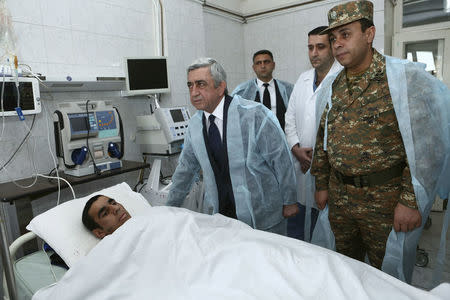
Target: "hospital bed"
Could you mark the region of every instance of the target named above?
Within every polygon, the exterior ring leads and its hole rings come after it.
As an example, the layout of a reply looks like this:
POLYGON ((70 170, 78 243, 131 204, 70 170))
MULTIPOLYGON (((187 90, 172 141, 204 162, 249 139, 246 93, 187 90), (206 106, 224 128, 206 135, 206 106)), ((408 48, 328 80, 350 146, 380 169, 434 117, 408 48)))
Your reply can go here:
MULTIPOLYGON (((19 299, 30 299, 32 294, 37 299, 144 299, 152 295, 153 299, 347 299, 446 299, 450 289, 448 284, 429 292, 412 287, 368 265, 320 247, 274 234, 252 229, 244 223, 218 215, 210 216, 178 208, 158 207, 150 208, 145 199, 134 209, 131 204, 123 203, 133 217, 113 234, 100 241, 82 227, 73 229, 74 223, 80 225, 81 208, 91 195, 80 201, 70 201, 34 218, 29 227, 35 233, 29 233, 10 246, 13 255, 18 246, 38 235, 50 244, 71 268, 71 272, 64 276, 65 269, 53 266, 58 283, 50 286, 55 280, 50 270, 48 258, 42 251, 31 254, 15 262, 14 266, 19 299), (56 229, 64 240, 63 244, 58 244, 58 238, 42 231, 49 223, 60 225, 56 229), (64 230, 65 225, 74 235, 69 237, 64 230), (81 232, 88 235, 73 239, 81 232), (73 218, 73 224, 63 224, 62 219, 70 223, 73 218), (72 216, 65 214, 61 210, 67 210, 72 216), (136 211, 146 214, 139 216, 136 211), (71 250, 66 252, 68 244, 71 250)), ((99 191, 98 194, 112 195, 120 202, 132 196, 142 200, 142 195, 134 193, 126 184, 121 184, 118 190, 127 190, 121 196, 117 190, 99 191)))
MULTIPOLYGON (((133 192, 126 183, 121 183, 84 197, 66 202, 34 218, 27 227, 31 231, 17 238, 9 247, 10 256, 13 260, 12 267, 14 275, 17 300, 30 300, 35 292, 41 288, 55 283, 68 271, 64 268, 50 263, 50 257, 55 251, 59 254, 63 253, 67 255, 60 255, 70 267, 75 259, 86 255, 93 246, 98 243, 98 239, 89 233, 83 226, 81 222, 81 213, 86 201, 96 194, 103 194, 115 199, 120 199, 132 215, 137 215, 139 211, 149 206, 148 201, 141 194, 133 192), (40 250, 22 257, 16 260, 16 255, 22 246, 33 239, 39 239, 48 243, 53 249, 48 251, 40 250)), ((4 300, 9 299, 6 276, 3 276, 3 288, 4 300)))
MULTIPOLYGON (((62 267, 50 264, 50 260, 48 256, 54 252, 47 253, 43 251, 38 251, 15 260, 16 253, 24 244, 33 239, 39 238, 32 232, 28 232, 14 241, 9 248, 10 256, 14 259, 13 264, 13 269, 15 277, 16 293, 17 299, 22 300, 28 300, 32 298, 33 294, 41 288, 52 284, 59 280, 68 271, 62 267)), ((7 289, 6 280, 4 277, 3 282, 4 299, 10 299, 7 296, 7 289)))

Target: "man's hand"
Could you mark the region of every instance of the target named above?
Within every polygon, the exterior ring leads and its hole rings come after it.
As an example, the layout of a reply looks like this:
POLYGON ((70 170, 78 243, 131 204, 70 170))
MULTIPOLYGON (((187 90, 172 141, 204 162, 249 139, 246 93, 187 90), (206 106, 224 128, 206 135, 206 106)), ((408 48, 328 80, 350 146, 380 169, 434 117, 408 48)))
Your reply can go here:
POLYGON ((310 167, 312 158, 313 150, 311 147, 301 147, 297 144, 298 145, 293 146, 291 151, 299 162, 300 162, 302 173, 306 173, 310 167))
POLYGON ((323 190, 321 191, 316 191, 315 194, 315 199, 317 206, 320 210, 323 210, 325 208, 328 201, 328 192, 327 190, 323 190))
POLYGON ((416 209, 410 208, 400 203, 398 203, 394 211, 394 230, 398 232, 400 231, 407 232, 412 230, 421 226, 422 218, 420 212, 416 209))
POLYGON ((283 205, 283 217, 287 218, 292 217, 299 213, 299 208, 297 204, 298 203, 294 203, 294 204, 287 205, 283 205))

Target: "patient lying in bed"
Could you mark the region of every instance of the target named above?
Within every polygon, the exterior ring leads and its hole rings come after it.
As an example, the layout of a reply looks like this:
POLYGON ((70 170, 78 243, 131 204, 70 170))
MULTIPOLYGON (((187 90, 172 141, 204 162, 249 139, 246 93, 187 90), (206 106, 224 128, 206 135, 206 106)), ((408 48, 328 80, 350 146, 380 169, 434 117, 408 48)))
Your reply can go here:
POLYGON ((118 228, 131 218, 130 214, 123 206, 123 205, 112 199, 104 195, 96 195, 88 200, 83 210, 82 217, 82 221, 86 228, 92 232, 97 237, 101 239, 107 235, 111 234, 118 228))
POLYGON ((288 299, 445 299, 428 292, 415 288, 368 265, 323 248, 282 236, 253 229, 242 222, 217 214, 212 216, 172 207, 151 207, 130 218, 125 209, 111 198, 100 196, 85 211, 97 224, 92 231, 99 228, 98 234, 104 237, 91 251, 88 255, 75 264, 57 284, 42 289, 35 294, 33 300, 60 299, 179 299, 253 299, 257 300, 288 299), (103 223, 103 218, 108 218, 108 223, 103 223))

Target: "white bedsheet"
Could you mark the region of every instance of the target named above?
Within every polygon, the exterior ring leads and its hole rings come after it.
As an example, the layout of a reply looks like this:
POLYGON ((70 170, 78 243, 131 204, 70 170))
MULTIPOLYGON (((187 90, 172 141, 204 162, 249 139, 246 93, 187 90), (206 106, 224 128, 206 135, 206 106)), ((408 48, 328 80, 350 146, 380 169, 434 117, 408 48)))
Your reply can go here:
POLYGON ((105 238, 83 259, 73 266, 57 284, 41 289, 32 299, 140 299, 230 299, 234 300, 251 299, 396 299, 442 299, 431 293, 415 288, 365 264, 313 245, 278 235, 252 229, 243 223, 219 215, 211 216, 200 214, 177 208, 152 207, 143 216, 133 217, 112 235, 105 238))

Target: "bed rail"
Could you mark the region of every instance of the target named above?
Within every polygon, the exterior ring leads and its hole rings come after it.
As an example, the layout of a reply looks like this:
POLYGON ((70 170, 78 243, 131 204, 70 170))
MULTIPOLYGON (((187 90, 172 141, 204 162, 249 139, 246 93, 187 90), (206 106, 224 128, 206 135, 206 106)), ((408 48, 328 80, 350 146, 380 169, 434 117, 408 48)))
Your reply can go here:
MULTIPOLYGON (((17 252, 25 243, 37 237, 36 233, 31 232, 29 232, 19 237, 9 246, 9 250, 10 256, 13 260, 14 259, 17 252)), ((3 292, 4 294, 3 299, 6 300, 13 300, 15 299, 10 299, 8 291, 8 288, 5 274, 3 274, 3 292)), ((15 291, 14 290, 14 295, 16 295, 15 291)))

